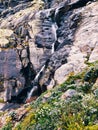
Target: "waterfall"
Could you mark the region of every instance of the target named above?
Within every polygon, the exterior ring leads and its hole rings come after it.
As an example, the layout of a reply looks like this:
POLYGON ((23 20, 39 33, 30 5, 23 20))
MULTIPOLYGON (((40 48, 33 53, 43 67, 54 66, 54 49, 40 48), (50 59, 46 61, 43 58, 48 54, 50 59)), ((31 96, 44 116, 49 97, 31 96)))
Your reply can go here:
POLYGON ((39 88, 36 86, 34 86, 28 94, 27 99, 27 100, 31 98, 33 93, 35 92, 33 91, 35 91, 39 88))
MULTIPOLYGON (((56 34, 57 28, 58 28, 56 23, 54 22, 51 27, 52 28, 52 32, 54 36, 54 41, 52 45, 51 53, 53 54, 55 50, 55 44, 57 40, 57 32, 56 34)), ((40 77, 42 72, 45 70, 46 64, 42 66, 42 67, 35 77, 35 79, 34 79, 32 84, 33 84, 36 82, 38 83, 39 77, 40 77)), ((27 100, 31 98, 34 92, 37 91, 38 87, 35 85, 36 86, 33 85, 33 87, 29 93, 28 92, 27 100)), ((48 13, 47 15, 49 15, 48 13)))
POLYGON ((55 13, 55 17, 58 15, 59 11, 60 8, 56 8, 55 13))
POLYGON ((51 53, 53 54, 55 50, 55 43, 57 39, 57 35, 56 30, 57 32, 57 27, 56 23, 53 23, 52 26, 52 31, 54 35, 54 43, 52 45, 51 53))
POLYGON ((51 53, 53 54, 55 50, 55 41, 52 45, 52 48, 51 53))
POLYGON ((53 23, 52 26, 52 33, 53 31, 55 42, 57 39, 57 33, 56 32, 58 27, 57 27, 56 23, 53 23))
POLYGON ((36 76, 34 80, 35 81, 37 81, 42 71, 43 72, 45 68, 45 65, 43 65, 41 69, 36 76))
MULTIPOLYGON (((42 67, 36 76, 32 84, 36 82, 38 82, 38 80, 41 74, 44 70, 46 65, 43 65, 42 67)), ((33 87, 29 93, 28 92, 27 99, 26 100, 30 99, 35 91, 37 91, 38 87, 37 86, 33 86, 33 87)))
POLYGON ((57 25, 59 24, 59 14, 60 8, 56 8, 55 13, 55 14, 54 18, 57 25))

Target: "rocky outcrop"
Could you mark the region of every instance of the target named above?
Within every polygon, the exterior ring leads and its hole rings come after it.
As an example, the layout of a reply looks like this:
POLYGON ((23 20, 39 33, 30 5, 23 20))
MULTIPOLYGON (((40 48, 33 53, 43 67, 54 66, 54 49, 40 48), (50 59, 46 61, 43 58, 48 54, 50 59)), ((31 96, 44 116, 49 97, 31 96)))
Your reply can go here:
POLYGON ((98 17, 97 16, 97 11, 98 5, 95 3, 93 3, 88 5, 79 11, 81 11, 81 16, 82 18, 80 22, 77 30, 74 37, 73 47, 72 45, 71 50, 67 59, 68 61, 68 63, 62 66, 57 70, 56 69, 55 75, 55 79, 59 82, 57 83, 61 83, 67 78, 66 76, 72 72, 76 73, 81 72, 81 70, 87 66, 86 63, 87 62, 94 62, 98 60, 98 56, 97 41, 98 43, 97 36, 97 30, 95 29, 97 26, 97 22, 96 22, 98 17))
POLYGON ((27 0, 21 1, 13 1, 13 0, 6 4, 4 2, 0 4, 0 54, 0 89, 1 93, 4 92, 4 101, 9 101, 9 100, 13 101, 13 98, 18 100, 21 96, 25 97, 21 99, 26 98, 30 89, 35 87, 35 90, 30 94, 35 96, 36 90, 38 95, 42 92, 53 87, 58 84, 64 82, 71 73, 75 74, 87 67, 87 62, 93 62, 98 60, 98 56, 97 55, 98 51, 97 42, 97 11, 98 6, 97 2, 92 2, 92 0, 64 0, 56 1, 54 0, 50 1, 46 0, 42 1, 43 0, 34 1, 27 0))
POLYGON ((20 74, 20 71, 22 66, 20 61, 16 50, 14 49, 9 49, 7 50, 1 50, 0 55, 0 71, 1 79, 4 83, 3 88, 4 86, 5 95, 4 93, 5 97, 4 95, 4 101, 10 100, 11 98, 11 96, 17 95, 18 91, 20 91, 22 87, 23 85, 24 87, 25 81, 24 77, 20 74))

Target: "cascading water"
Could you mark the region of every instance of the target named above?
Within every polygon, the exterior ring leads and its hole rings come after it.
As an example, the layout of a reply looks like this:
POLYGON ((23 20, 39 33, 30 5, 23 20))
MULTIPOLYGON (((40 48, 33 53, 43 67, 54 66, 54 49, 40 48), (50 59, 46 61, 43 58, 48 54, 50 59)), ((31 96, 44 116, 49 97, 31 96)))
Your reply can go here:
POLYGON ((51 53, 53 54, 55 50, 55 41, 52 45, 52 48, 51 53))
MULTIPOLYGON (((36 82, 38 82, 38 80, 41 74, 44 70, 46 65, 45 66, 44 64, 38 73, 33 81, 32 85, 33 84, 36 82)), ((37 91, 38 87, 37 86, 33 86, 33 87, 29 93, 28 92, 27 99, 26 100, 30 99, 35 91, 37 91)))
POLYGON ((56 30, 57 32, 57 27, 56 23, 53 23, 52 26, 52 31, 54 35, 54 43, 52 45, 51 53, 53 54, 55 50, 55 43, 57 39, 57 35, 56 30))
POLYGON ((33 91, 35 91, 39 88, 36 86, 34 86, 28 94, 27 99, 27 100, 31 98, 33 93, 35 92, 33 91))
MULTIPOLYGON (((43 65, 39 72, 37 74, 34 80, 33 79, 33 84, 32 82, 33 86, 33 87, 29 93, 28 92, 27 100, 31 98, 34 92, 38 90, 38 86, 37 85, 33 85, 36 83, 38 83, 39 78, 41 75, 41 74, 45 69, 47 63, 44 65, 43 65)), ((51 25, 52 32, 54 36, 54 41, 52 45, 51 54, 53 54, 55 50, 55 44, 57 40, 57 31, 58 27, 56 23, 57 22, 53 22, 52 27, 51 25)), ((47 15, 49 15, 50 11, 49 10, 47 15)))
POLYGON ((41 69, 36 76, 34 80, 35 81, 37 81, 40 76, 41 72, 43 72, 45 68, 45 65, 43 65, 41 69))

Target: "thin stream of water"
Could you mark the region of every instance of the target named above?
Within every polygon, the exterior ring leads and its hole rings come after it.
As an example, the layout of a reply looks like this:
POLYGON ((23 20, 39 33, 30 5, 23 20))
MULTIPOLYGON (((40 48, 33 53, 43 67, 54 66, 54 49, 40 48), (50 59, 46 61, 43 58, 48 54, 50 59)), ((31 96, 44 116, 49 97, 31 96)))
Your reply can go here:
MULTIPOLYGON (((54 35, 54 41, 52 45, 51 53, 52 55, 55 51, 55 43, 57 39, 57 33, 56 32, 58 27, 57 27, 56 23, 53 23, 52 26, 52 31, 54 35)), ((34 80, 34 82, 37 82, 40 76, 41 72, 43 72, 45 68, 46 65, 43 65, 39 72, 37 74, 34 80)), ((33 88, 31 90, 28 94, 27 99, 30 99, 32 96, 34 92, 34 91, 38 89, 37 86, 33 86, 33 88)))

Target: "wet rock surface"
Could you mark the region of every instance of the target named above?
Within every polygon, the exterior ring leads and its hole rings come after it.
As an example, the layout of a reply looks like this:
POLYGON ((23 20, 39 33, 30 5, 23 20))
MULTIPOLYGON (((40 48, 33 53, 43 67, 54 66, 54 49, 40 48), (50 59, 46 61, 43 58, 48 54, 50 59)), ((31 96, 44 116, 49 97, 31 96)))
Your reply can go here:
POLYGON ((24 101, 28 95, 28 91, 35 86, 37 86, 36 92, 38 95, 50 87, 51 88, 57 84, 61 84, 67 77, 71 73, 77 73, 88 66, 84 63, 88 61, 92 62, 98 59, 97 34, 98 5, 98 3, 91 0, 63 0, 57 1, 53 0, 53 1, 42 0, 36 1, 27 0, 21 1, 16 1, 12 0, 10 3, 6 3, 2 2, 0 4, 0 83, 1 81, 0 87, 1 93, 4 92, 4 101, 13 101, 21 99, 24 101), (86 38, 92 33, 91 38, 86 38))

